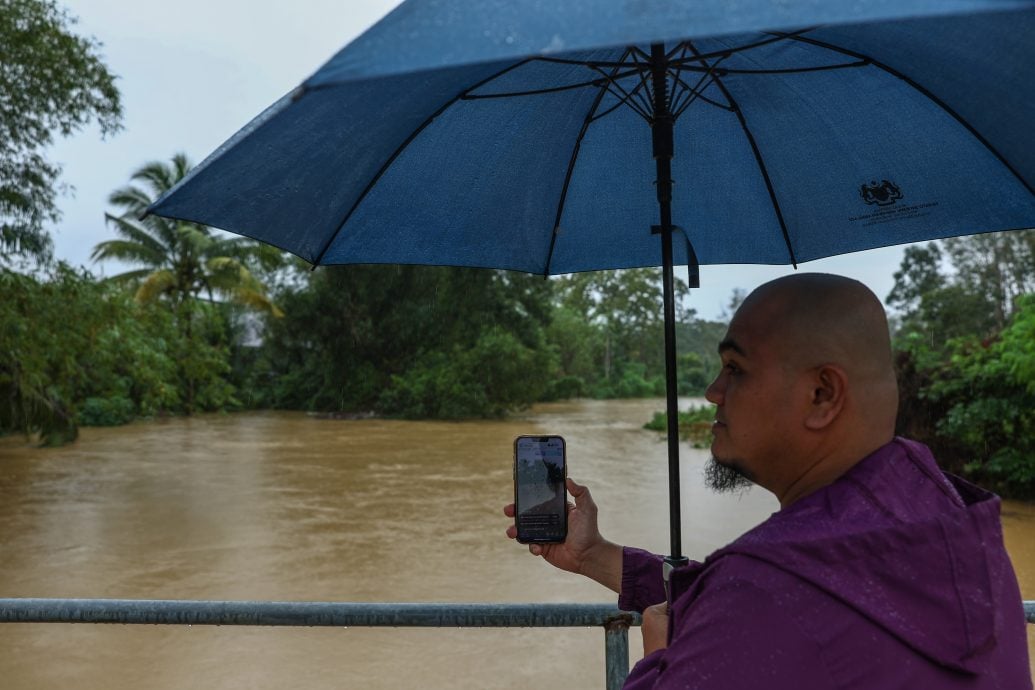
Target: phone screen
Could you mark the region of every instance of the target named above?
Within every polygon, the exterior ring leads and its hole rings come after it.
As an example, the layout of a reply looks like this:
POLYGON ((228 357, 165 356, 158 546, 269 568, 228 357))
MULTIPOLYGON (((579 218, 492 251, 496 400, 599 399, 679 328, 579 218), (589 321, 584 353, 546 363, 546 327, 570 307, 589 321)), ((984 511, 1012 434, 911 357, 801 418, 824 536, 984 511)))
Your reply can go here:
POLYGON ((515 490, 515 518, 519 541, 523 543, 535 542, 542 543, 564 542, 567 535, 566 488, 566 456, 564 439, 559 436, 520 436, 515 439, 515 463, 514 468, 515 490))

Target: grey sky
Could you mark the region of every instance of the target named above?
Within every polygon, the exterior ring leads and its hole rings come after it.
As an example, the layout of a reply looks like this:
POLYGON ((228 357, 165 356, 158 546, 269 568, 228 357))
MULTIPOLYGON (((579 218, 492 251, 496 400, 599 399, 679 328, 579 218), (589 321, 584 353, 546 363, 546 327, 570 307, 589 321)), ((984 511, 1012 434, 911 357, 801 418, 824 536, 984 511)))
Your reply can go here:
MULTIPOLYGON (((62 181, 75 189, 60 200, 64 218, 53 229, 57 257, 98 272, 108 274, 124 270, 118 266, 91 264, 89 256, 94 245, 112 236, 103 221, 109 192, 126 184, 133 171, 150 160, 166 160, 181 150, 197 163, 272 102, 297 85, 339 49, 398 4, 395 0, 300 0, 293 2, 227 0, 60 0, 80 20, 78 31, 101 40, 106 63, 118 77, 125 104, 124 131, 104 141, 93 128, 54 145, 50 156, 65 167, 62 181)), ((717 318, 736 286, 747 289, 793 270, 789 267, 735 266, 706 266, 701 269, 702 288, 692 292, 691 305, 704 318, 717 318)), ((841 273, 865 282, 883 299, 891 289, 903 249, 899 246, 802 264, 799 270, 841 273)))

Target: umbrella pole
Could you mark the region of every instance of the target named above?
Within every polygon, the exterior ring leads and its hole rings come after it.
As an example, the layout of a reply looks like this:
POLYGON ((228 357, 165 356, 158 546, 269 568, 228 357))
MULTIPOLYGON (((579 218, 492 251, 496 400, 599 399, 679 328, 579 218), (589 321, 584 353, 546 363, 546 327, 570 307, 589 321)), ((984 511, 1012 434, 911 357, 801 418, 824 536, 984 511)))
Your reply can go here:
POLYGON ((682 555, 681 536, 678 408, 676 374, 675 318, 671 204, 672 193, 671 162, 673 155, 673 116, 669 108, 667 77, 668 61, 663 44, 651 44, 651 66, 653 89, 652 145, 657 175, 656 190, 660 213, 660 225, 657 229, 661 234, 663 271, 667 433, 669 482, 671 551, 665 562, 663 573, 667 594, 669 577, 672 569, 688 563, 688 559, 682 555))

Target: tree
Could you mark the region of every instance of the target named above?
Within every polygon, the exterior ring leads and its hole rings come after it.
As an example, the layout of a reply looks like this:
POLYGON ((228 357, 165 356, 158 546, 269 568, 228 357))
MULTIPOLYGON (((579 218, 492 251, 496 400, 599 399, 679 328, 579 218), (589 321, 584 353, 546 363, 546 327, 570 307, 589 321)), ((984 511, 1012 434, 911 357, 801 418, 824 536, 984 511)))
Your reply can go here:
POLYGON ((902 403, 898 432, 917 437, 938 450, 940 460, 951 471, 967 474, 1009 495, 1026 498, 1035 497, 1035 295, 1018 297, 1017 306, 1007 327, 993 338, 960 337, 951 341, 945 353, 932 352, 917 334, 903 340, 903 352, 899 353, 902 403))
MULTIPOLYGON (((556 279, 561 306, 571 313, 582 315, 601 334, 594 342, 598 385, 591 387, 591 393, 598 397, 621 397, 664 393, 664 328, 662 278, 660 268, 641 268, 576 274, 556 279)), ((689 322, 692 316, 682 303, 687 291, 685 283, 677 278, 674 284, 677 326, 689 322)), ((564 353, 572 345, 562 339, 554 342, 560 349, 562 362, 575 359, 574 354, 564 353)))
POLYGON ((898 335, 921 334, 932 348, 944 349, 951 339, 971 335, 989 337, 1005 328, 1020 296, 1035 290, 1035 230, 995 233, 947 239, 942 242, 906 248, 899 270, 894 274, 895 286, 886 298, 888 303, 900 311, 898 335))
POLYGON ((42 276, 31 276, 0 268, 0 373, 0 432, 38 433, 43 444, 56 445, 74 440, 79 425, 108 425, 178 409, 181 401, 176 380, 176 334, 170 313, 156 305, 140 305, 109 283, 97 282, 89 273, 59 263, 45 267, 42 276))
POLYGON ((1030 293, 1035 290, 1035 230, 957 238, 907 249, 888 302, 902 311, 896 341, 900 397, 898 431, 929 444, 949 470, 969 474, 1014 496, 1035 496, 1035 354, 1035 303, 1030 293))
POLYGON ((982 293, 991 307, 991 316, 996 331, 1002 331, 1017 307, 1017 300, 1023 295, 1035 291, 1035 230, 990 233, 965 237, 952 238, 945 240, 946 251, 956 271, 957 283, 969 286, 973 291, 982 293))
POLYGON ((543 334, 549 322, 551 282, 535 276, 486 269, 392 265, 374 266, 327 266, 302 273, 299 281, 276 296, 287 316, 269 324, 261 358, 256 367, 269 406, 348 414, 369 411, 404 417, 490 417, 535 402, 550 382, 556 363, 543 334))
POLYGON ((99 243, 91 253, 94 260, 118 260, 142 267, 113 276, 111 281, 137 284, 136 299, 143 304, 163 299, 169 303, 179 324, 186 346, 182 359, 187 386, 187 407, 189 412, 193 406, 198 368, 208 365, 204 350, 197 347, 195 324, 206 308, 198 300, 203 294, 212 306, 215 294, 256 310, 280 316, 281 312, 266 295, 264 286, 255 278, 247 265, 250 260, 271 266, 281 259, 277 250, 241 237, 219 237, 204 225, 152 216, 138 220, 153 200, 170 189, 186 175, 191 166, 185 154, 176 154, 169 163, 150 162, 133 174, 131 184, 112 193, 108 201, 123 210, 120 215, 107 214, 108 222, 120 238, 99 243))
POLYGON ((78 36, 71 32, 76 20, 52 0, 0 0, 0 262, 16 257, 46 261, 50 256, 51 240, 43 224, 56 221, 60 215, 56 205, 56 184, 62 168, 49 160, 42 153, 53 142, 54 132, 67 136, 96 120, 104 136, 119 130, 122 110, 114 75, 109 72, 99 56, 100 45, 95 39, 78 36))

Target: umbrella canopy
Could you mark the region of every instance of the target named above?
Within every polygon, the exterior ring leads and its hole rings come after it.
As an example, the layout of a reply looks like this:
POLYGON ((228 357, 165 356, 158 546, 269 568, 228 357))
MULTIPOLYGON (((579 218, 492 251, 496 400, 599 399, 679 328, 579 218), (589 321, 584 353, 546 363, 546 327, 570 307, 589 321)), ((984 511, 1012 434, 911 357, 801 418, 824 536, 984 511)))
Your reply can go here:
POLYGON ((228 141, 148 211, 210 225, 268 242, 316 264, 397 263, 495 267, 544 274, 658 265, 666 266, 666 357, 669 367, 670 470, 673 474, 673 556, 679 556, 671 264, 793 263, 875 247, 964 234, 1035 227, 1035 40, 1035 1, 828 0, 791 3, 761 0, 672 2, 589 0, 551 3, 502 1, 408 0, 228 141))
MULTIPOLYGON (((150 210, 154 213, 197 221, 269 242, 314 263, 408 263, 497 267, 545 274, 662 264, 658 240, 648 231, 658 220, 650 126, 649 41, 663 41, 669 54, 675 149, 672 165, 674 222, 686 231, 701 263, 793 263, 890 244, 1035 225, 1035 151, 1030 130, 1035 119, 1035 13, 1032 2, 627 3, 612 2, 517 3, 410 0, 232 138, 150 210), (992 6, 1002 11, 889 19, 887 15, 929 12, 992 6), (801 30, 817 22, 871 19, 882 20, 801 30)), ((686 263, 685 244, 676 240, 676 263, 686 263)))

